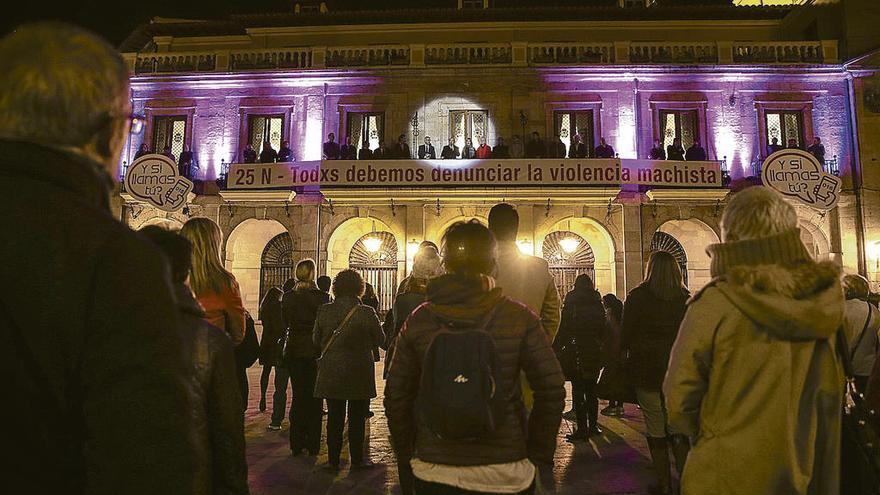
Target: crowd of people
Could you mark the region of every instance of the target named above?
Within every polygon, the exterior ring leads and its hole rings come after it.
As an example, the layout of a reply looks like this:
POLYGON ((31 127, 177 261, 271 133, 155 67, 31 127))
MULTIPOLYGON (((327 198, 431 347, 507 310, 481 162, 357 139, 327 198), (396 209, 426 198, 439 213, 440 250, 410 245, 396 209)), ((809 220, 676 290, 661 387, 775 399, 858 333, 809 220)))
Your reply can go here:
MULTIPOLYGON (((412 273, 399 286, 391 309, 380 322, 375 295, 355 270, 343 270, 328 281, 309 258, 298 262, 293 280, 269 292, 262 304, 264 365, 276 369, 276 395, 292 391, 290 445, 292 456, 316 456, 325 441, 330 472, 340 469, 346 422, 352 468, 370 468, 364 428, 377 392, 375 364, 386 349, 384 408, 404 494, 535 493, 538 482, 552 470, 565 400, 564 380, 571 380, 576 430, 567 440, 577 442, 602 433, 597 412, 605 370, 618 368, 634 398, 622 393, 604 412, 618 415, 621 402, 635 401, 642 411, 655 480, 650 493, 672 493, 676 483, 684 494, 862 494, 878 486, 862 479, 866 445, 842 431, 848 381, 872 410, 880 409, 880 367, 876 358, 880 323, 867 280, 857 274, 842 276, 838 264, 813 260, 799 237, 797 211, 775 191, 751 186, 733 194, 721 218, 721 243, 709 246, 712 282, 692 295, 673 256, 660 250, 649 255, 644 280, 621 301, 598 293, 593 280, 582 274, 561 302, 546 261, 517 251, 518 213, 504 202, 491 209, 486 227, 476 220, 455 223, 444 233, 440 247, 426 241, 419 248, 412 273)), ((209 218, 191 218, 178 233, 152 227, 135 233, 114 218, 109 207, 110 180, 131 124, 127 66, 111 46, 81 29, 51 22, 21 27, 0 42, 0 206, 5 212, 0 229, 12 233, 0 245, 0 277, 8 282, 0 289, 0 360, 16 406, 2 408, 3 438, 15 451, 4 463, 2 485, 11 493, 248 493, 244 421, 250 348, 257 345, 253 319, 245 310, 236 278, 221 264, 221 228, 209 218)), ((273 399, 273 424, 279 425, 286 399, 273 399)), ((876 428, 876 418, 866 414, 857 427, 876 428)))

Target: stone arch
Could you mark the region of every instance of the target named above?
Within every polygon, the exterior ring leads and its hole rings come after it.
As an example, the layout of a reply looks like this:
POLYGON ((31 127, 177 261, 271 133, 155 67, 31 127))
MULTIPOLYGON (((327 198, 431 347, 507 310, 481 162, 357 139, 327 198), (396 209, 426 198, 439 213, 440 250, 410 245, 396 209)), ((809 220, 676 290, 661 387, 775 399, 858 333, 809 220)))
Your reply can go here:
MULTIPOLYGON (((576 217, 572 216, 559 220, 545 229, 535 232, 536 241, 534 246, 535 256, 544 257, 543 249, 545 238, 555 232, 571 232, 578 235, 588 243, 593 253, 594 260, 595 286, 602 293, 617 293, 617 275, 616 271, 617 265, 615 241, 606 227, 598 221, 590 217, 576 217)), ((564 293, 559 295, 564 298, 564 293)))
POLYGON ((349 268, 349 261, 352 249, 359 240, 371 232, 387 232, 394 237, 397 247, 397 255, 398 273, 405 268, 406 257, 405 253, 406 243, 402 234, 380 219, 372 216, 349 218, 341 222, 332 230, 327 241, 325 263, 327 276, 333 277, 342 270, 349 268))
POLYGON ((433 234, 429 240, 433 241, 439 247, 442 241, 443 236, 447 229, 457 222, 466 221, 473 219, 480 221, 483 225, 488 226, 488 219, 486 216, 478 215, 458 215, 449 219, 448 219, 437 229, 433 233, 433 234))
POLYGON ((259 305, 261 278, 262 255, 268 243, 279 234, 288 233, 287 228, 277 220, 271 219, 258 220, 252 217, 239 222, 230 232, 225 243, 225 266, 236 278, 239 284, 245 308, 256 316, 259 305))
POLYGON ((801 239, 811 256, 817 261, 823 261, 831 259, 831 245, 824 231, 818 226, 807 220, 799 219, 800 235, 801 239))
POLYGON ((687 276, 688 286, 692 293, 698 290, 711 280, 710 267, 710 259, 705 249, 711 244, 719 242, 719 238, 714 230, 701 220, 694 218, 689 218, 682 220, 668 220, 660 225, 657 230, 673 237, 683 248, 687 257, 687 276))

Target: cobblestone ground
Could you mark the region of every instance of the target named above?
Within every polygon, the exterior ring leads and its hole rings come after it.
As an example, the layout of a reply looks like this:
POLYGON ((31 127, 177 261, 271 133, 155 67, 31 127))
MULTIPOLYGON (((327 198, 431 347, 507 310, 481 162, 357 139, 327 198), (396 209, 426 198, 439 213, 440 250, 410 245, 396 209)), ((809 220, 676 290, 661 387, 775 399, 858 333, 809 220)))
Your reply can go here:
MULTIPOLYGON (((256 495, 341 494, 398 494, 397 471, 389 439, 387 424, 382 405, 384 383, 381 379, 381 364, 377 364, 377 382, 379 397, 372 402, 371 409, 376 415, 368 421, 369 458, 377 465, 371 470, 349 471, 347 445, 343 453, 343 468, 336 476, 315 468, 327 461, 325 444, 318 458, 292 457, 288 445, 288 426, 286 418, 281 431, 267 431, 271 412, 271 397, 274 390, 271 379, 267 393, 268 411, 259 413, 259 376, 261 369, 258 363, 249 370, 250 393, 245 425, 251 493, 256 495)), ((541 493, 592 495, 642 494, 647 492, 649 460, 641 415, 637 408, 627 404, 625 417, 619 419, 599 416, 606 433, 588 442, 568 443, 564 437, 574 426, 564 421, 560 429, 552 479, 543 479, 541 493)), ((572 405, 567 401, 566 410, 572 405)))

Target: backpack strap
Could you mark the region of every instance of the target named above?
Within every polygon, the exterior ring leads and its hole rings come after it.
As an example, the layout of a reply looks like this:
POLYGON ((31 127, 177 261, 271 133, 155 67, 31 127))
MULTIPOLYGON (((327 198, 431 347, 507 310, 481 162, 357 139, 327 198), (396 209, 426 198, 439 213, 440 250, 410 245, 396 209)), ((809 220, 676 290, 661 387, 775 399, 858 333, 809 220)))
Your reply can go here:
POLYGON ((318 360, 320 361, 325 356, 327 352, 335 341, 343 328, 350 320, 353 316, 357 309, 359 305, 356 303, 351 309, 343 320, 340 324, 334 331, 329 339, 327 343, 324 347, 318 360))
POLYGON ((858 349, 865 335, 870 323, 872 314, 872 307, 870 303, 866 302, 868 308, 868 312, 865 323, 862 330, 853 346, 849 348, 850 352, 850 356, 854 356, 858 349))

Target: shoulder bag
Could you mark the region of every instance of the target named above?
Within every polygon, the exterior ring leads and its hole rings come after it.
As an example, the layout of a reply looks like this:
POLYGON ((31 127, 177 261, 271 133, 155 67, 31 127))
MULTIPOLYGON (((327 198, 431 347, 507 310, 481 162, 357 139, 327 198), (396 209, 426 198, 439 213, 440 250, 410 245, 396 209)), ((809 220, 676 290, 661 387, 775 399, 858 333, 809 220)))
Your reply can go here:
POLYGON ((324 358, 328 350, 330 349, 342 330, 350 320, 358 309, 359 305, 355 304, 351 309, 346 316, 339 325, 333 332, 327 342, 323 348, 321 353, 318 359, 318 363, 324 358))

